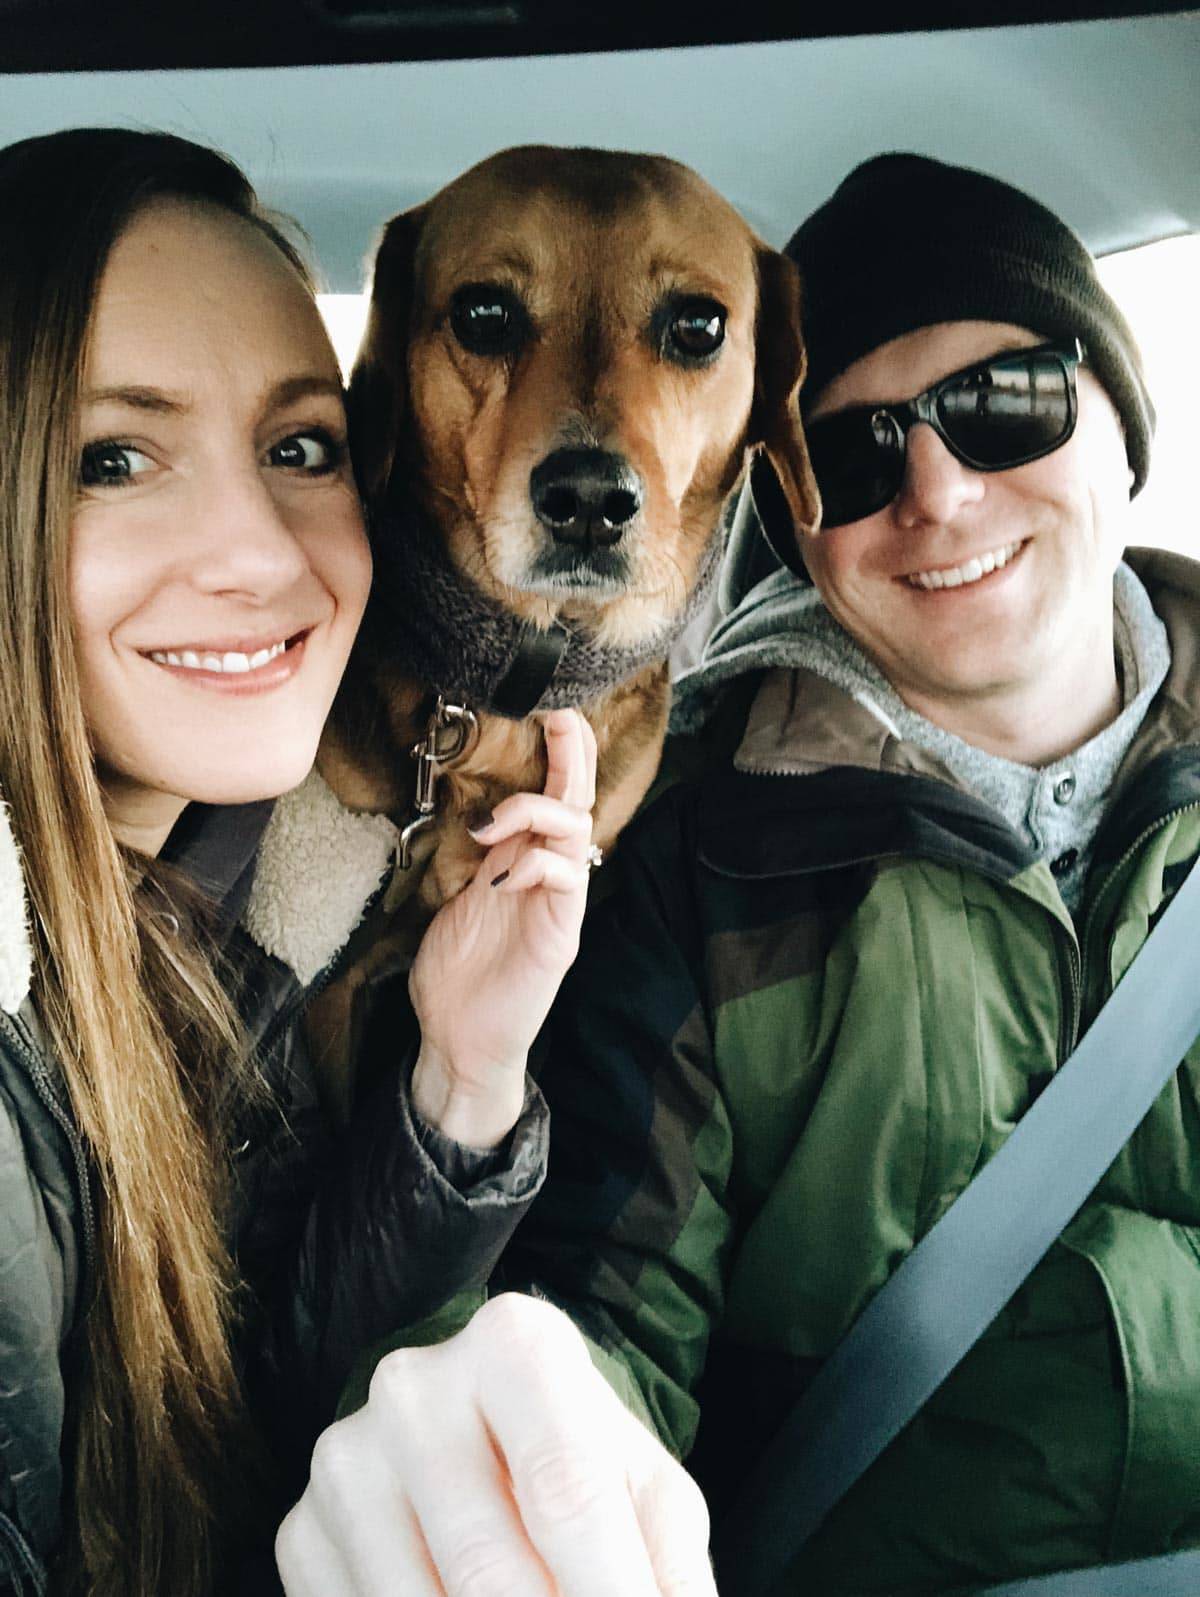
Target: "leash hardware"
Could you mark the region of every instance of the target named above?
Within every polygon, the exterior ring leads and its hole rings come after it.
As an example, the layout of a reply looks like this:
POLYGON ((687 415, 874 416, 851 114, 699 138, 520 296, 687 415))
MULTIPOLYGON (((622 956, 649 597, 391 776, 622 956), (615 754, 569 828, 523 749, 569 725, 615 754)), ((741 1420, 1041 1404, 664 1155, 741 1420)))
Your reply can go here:
POLYGON ((419 833, 429 827, 435 819, 437 779, 442 770, 469 756, 478 742, 479 726, 477 717, 469 707, 446 702, 445 696, 439 695, 424 736, 410 751, 417 764, 416 788, 412 816, 400 833, 397 845, 397 867, 406 871, 412 866, 412 843, 419 833))

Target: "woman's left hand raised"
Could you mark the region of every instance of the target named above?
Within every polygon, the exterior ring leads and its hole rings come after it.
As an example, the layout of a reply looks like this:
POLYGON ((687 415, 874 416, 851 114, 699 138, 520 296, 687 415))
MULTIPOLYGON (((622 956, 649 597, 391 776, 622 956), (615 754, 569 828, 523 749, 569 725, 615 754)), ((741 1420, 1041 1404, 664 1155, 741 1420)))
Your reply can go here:
POLYGON ((425 934, 410 975, 410 992, 423 1039, 412 1082, 412 1101, 422 1117, 452 1139, 480 1149, 497 1145, 514 1125, 523 1105, 526 1056, 577 950, 586 901, 597 749, 590 724, 575 710, 555 710, 543 721, 549 767, 543 794, 518 793, 497 804, 491 822, 471 833, 488 851, 471 883, 440 909, 425 934))

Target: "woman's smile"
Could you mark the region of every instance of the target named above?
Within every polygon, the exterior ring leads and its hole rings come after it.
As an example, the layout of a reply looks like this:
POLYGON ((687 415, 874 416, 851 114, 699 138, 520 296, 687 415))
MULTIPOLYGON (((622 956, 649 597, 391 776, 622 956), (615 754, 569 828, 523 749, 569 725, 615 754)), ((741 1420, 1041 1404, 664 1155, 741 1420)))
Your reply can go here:
POLYGON ((307 627, 267 644, 255 643, 230 647, 222 644, 195 644, 167 650, 140 651, 143 657, 189 684, 206 690, 238 695, 268 692, 291 680, 301 668, 307 639, 314 629, 307 627))

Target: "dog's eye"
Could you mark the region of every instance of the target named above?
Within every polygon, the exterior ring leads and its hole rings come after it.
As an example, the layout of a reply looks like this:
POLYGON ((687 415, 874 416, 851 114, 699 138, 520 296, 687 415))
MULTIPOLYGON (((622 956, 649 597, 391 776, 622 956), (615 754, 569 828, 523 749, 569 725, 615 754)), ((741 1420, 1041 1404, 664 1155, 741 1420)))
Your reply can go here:
POLYGON ((667 353, 677 358, 694 361, 714 355, 724 341, 726 317, 725 309, 715 301, 705 298, 694 298, 677 303, 673 308, 666 330, 667 353))
POLYGON ((525 324, 523 308, 511 292, 495 285, 469 285, 456 291, 450 310, 451 327, 459 343, 469 352, 482 355, 500 355, 510 353, 523 339, 525 324))

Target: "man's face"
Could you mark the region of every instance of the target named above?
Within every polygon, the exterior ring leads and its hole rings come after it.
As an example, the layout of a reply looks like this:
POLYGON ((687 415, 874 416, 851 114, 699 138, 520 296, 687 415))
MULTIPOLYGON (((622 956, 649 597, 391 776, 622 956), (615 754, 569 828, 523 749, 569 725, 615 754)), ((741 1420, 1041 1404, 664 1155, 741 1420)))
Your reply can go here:
MULTIPOLYGON (((903 699, 925 716, 971 740, 975 719, 985 726, 998 700, 1019 707, 1024 695, 1044 709, 1048 679, 1061 680, 1066 698, 1098 671, 1112 672, 1112 577, 1124 546, 1131 477, 1118 416, 1098 380, 1083 367, 1078 372, 1079 421, 1071 438, 1055 452, 1026 465, 990 473, 978 473, 955 459, 929 425, 919 423, 908 431, 904 481, 895 499, 876 514, 804 539, 805 562, 830 611, 880 667, 903 699), (953 584, 931 588, 920 581, 934 571, 953 584)), ((820 394, 809 419, 859 405, 907 400, 951 372, 1007 349, 1033 346, 1045 340, 1026 329, 1001 323, 962 321, 931 325, 892 339, 855 363, 820 394)))

